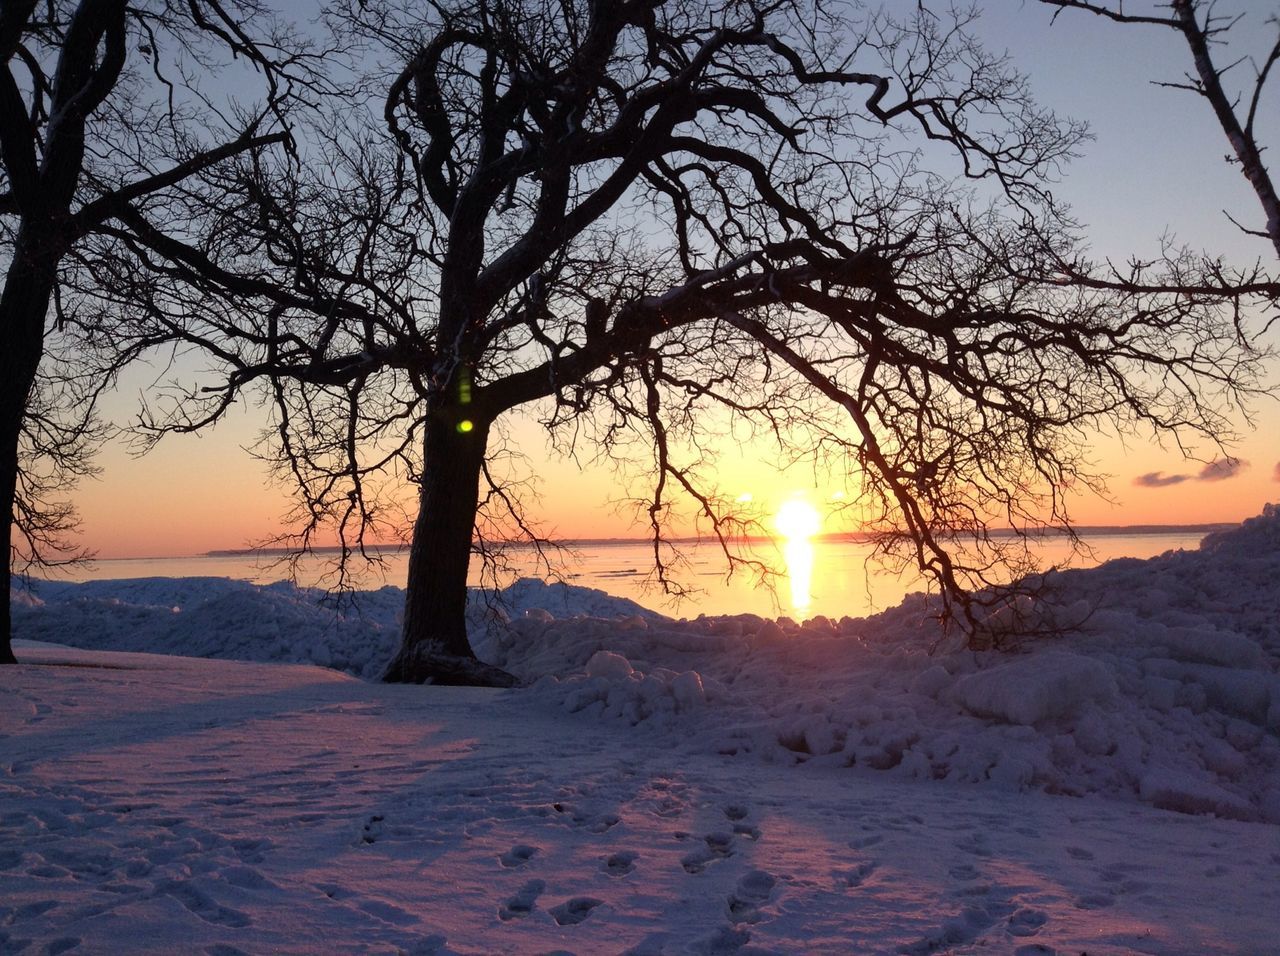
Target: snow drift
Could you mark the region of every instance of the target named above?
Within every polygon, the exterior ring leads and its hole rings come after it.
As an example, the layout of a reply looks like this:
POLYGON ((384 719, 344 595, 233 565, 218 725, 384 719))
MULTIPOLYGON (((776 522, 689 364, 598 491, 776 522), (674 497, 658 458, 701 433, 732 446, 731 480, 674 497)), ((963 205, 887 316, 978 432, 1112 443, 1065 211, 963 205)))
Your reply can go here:
MULTIPOLYGON (((976 652, 948 647, 933 620, 928 597, 914 594, 893 610, 865 619, 768 620, 750 615, 675 621, 597 591, 523 580, 502 592, 500 605, 473 604, 473 643, 483 658, 519 674, 530 686, 520 692, 584 718, 624 722, 675 747, 725 755, 751 754, 775 762, 834 764, 916 778, 976 782, 1007 789, 1127 798, 1174 810, 1280 824, 1280 509, 1269 505, 1262 515, 1206 538, 1197 552, 1174 551, 1147 561, 1117 560, 1093 569, 1045 574, 1033 615, 1058 623, 1056 636, 1023 640, 1010 650, 976 652)), ((149 579, 78 584, 34 582, 29 592, 15 593, 15 631, 19 637, 107 649, 322 664, 370 679, 393 652, 402 594, 395 587, 359 593, 343 606, 330 606, 322 593, 277 583, 263 587, 222 579, 149 579)))

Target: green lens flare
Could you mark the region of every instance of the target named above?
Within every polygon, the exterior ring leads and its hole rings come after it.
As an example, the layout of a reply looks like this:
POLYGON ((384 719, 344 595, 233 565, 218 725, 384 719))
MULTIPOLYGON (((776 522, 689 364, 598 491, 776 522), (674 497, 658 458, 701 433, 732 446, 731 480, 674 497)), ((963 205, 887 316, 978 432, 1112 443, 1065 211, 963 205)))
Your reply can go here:
POLYGON ((456 427, 457 431, 464 434, 472 432, 474 429, 474 423, 468 419, 459 421, 456 427))

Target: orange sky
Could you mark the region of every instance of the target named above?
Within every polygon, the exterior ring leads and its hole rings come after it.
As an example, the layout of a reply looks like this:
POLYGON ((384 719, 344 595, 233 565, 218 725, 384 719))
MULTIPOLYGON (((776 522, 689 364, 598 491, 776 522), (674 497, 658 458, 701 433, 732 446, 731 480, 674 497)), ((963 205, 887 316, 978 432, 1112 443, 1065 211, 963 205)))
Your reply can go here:
MULTIPOLYGON (((133 459, 116 447, 103 454, 104 477, 86 483, 77 498, 83 520, 83 542, 104 557, 135 557, 197 554, 209 550, 245 547, 275 529, 286 504, 281 489, 271 486, 264 468, 239 447, 253 435, 247 416, 204 436, 169 438, 143 460, 133 459)), ((1280 498, 1274 472, 1279 450, 1273 436, 1280 435, 1280 417, 1273 409, 1267 417, 1268 430, 1255 433, 1241 448, 1240 455, 1250 464, 1227 480, 1205 481, 1194 477, 1158 488, 1134 485, 1135 477, 1148 473, 1196 476, 1202 466, 1137 442, 1126 450, 1108 443, 1095 449, 1100 465, 1114 476, 1110 485, 1116 504, 1085 498, 1074 504, 1074 520, 1083 525, 1204 523, 1239 520, 1260 512, 1264 503, 1280 498)), ((620 495, 614 474, 603 467, 583 472, 570 463, 548 459, 539 466, 543 499, 538 511, 545 528, 563 538, 626 537, 644 533, 609 503, 620 495)), ((749 492, 761 507, 772 510, 790 495, 800 494, 820 507, 841 489, 833 483, 815 484, 807 471, 780 473, 766 461, 754 461, 748 456, 722 460, 723 491, 733 497, 749 492)), ((830 520, 824 531, 849 530, 830 520)))

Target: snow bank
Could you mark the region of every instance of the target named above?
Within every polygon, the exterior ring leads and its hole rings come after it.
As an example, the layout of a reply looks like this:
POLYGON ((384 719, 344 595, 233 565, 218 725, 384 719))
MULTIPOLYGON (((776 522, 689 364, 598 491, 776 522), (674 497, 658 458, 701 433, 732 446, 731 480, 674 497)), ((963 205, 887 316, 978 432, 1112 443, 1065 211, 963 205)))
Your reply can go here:
POLYGON ((1062 636, 1024 641, 1012 651, 929 651, 941 638, 922 594, 872 619, 768 621, 749 615, 670 622, 515 620, 497 646, 499 664, 537 681, 533 691, 569 711, 636 724, 638 730, 722 754, 752 753, 774 761, 848 765, 910 777, 978 782, 997 788, 1130 797, 1166 809, 1280 823, 1280 513, 1270 506, 1236 530, 1212 535, 1197 552, 1171 552, 1149 561, 1121 560, 1093 569, 1044 575, 1039 607, 1021 609, 1027 619, 1058 622, 1062 636), (674 688, 677 677, 704 687, 702 697, 682 698, 674 688))
MULTIPOLYGON (((94 581, 83 583, 37 580, 12 588, 14 633, 19 638, 74 645, 85 649, 131 651, 262 662, 307 663, 328 667, 375 680, 391 658, 397 645, 404 597, 402 589, 390 586, 336 598, 320 589, 301 588, 287 581, 262 586, 215 576, 94 581)), ((472 594, 470 613, 477 644, 484 655, 489 625, 545 607, 547 621, 586 613, 658 617, 640 606, 595 590, 523 578, 492 599, 479 592, 472 594)))
POLYGON ((286 581, 263 586, 223 578, 145 578, 81 583, 34 581, 12 610, 16 637, 69 644, 88 649, 144 652, 264 662, 312 663, 372 678, 390 658, 397 637, 396 622, 404 599, 401 590, 389 587, 353 595, 351 601, 334 605, 323 591, 297 587, 286 581))
MULTIPOLYGON (((1012 651, 941 650, 927 597, 916 594, 891 611, 866 619, 767 620, 749 615, 674 621, 598 591, 525 580, 504 591, 500 607, 474 603, 472 640, 482 657, 519 675, 531 686, 523 692, 579 717, 622 722, 672 747, 725 755, 750 754, 775 762, 834 764, 916 778, 976 782, 1004 789, 1118 796, 1174 810, 1280 823, 1280 511, 1270 506, 1238 529, 1208 536, 1200 549, 1042 576, 1039 605, 1020 608, 1021 618, 1057 622, 1061 636, 1024 641, 1012 651)), ((326 607, 320 593, 283 585, 260 587, 220 579, 150 580, 73 585, 39 582, 14 611, 17 635, 90 647, 318 663, 372 678, 391 654, 402 596, 394 587, 361 594, 347 608, 326 607)))

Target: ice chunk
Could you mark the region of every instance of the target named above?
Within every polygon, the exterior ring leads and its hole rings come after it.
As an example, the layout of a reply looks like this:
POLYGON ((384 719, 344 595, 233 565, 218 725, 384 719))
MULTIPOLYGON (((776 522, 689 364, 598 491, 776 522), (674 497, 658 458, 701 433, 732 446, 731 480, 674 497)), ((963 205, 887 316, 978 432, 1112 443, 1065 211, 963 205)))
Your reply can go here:
POLYGON ((671 692, 680 710, 691 709, 705 702, 705 693, 700 675, 695 671, 686 671, 673 678, 670 685, 671 692))
POLYGON ((585 671, 588 677, 594 678, 598 677, 613 680, 625 679, 631 675, 633 671, 630 661, 622 655, 606 651, 597 651, 587 663, 585 671))
POLYGON ((1207 769, 1222 777, 1235 778, 1243 774, 1247 768, 1249 762, 1242 754, 1227 742, 1209 737, 1202 746, 1202 759, 1207 769))
POLYGON ((774 641, 783 638, 783 631, 779 623, 769 620, 765 620, 756 632, 756 637, 758 641, 774 641))
POLYGON ((787 749, 797 753, 817 755, 831 754, 839 752, 843 745, 843 740, 825 715, 806 715, 796 719, 788 726, 779 728, 777 736, 778 743, 787 749))
POLYGON ((1207 780, 1198 778, 1186 773, 1166 768, 1150 770, 1142 779, 1139 791, 1142 799, 1157 807, 1185 813, 1214 813, 1220 816, 1248 820, 1256 818, 1257 813, 1247 802, 1207 780))
POLYGON ((945 667, 935 664, 920 672, 912 681, 909 688, 911 693, 929 697, 936 697, 940 691, 951 683, 952 677, 945 667))
MULTIPOLYGON (((1208 704, 1218 710, 1246 718, 1258 723, 1265 722, 1273 695, 1271 686, 1277 681, 1272 675, 1256 671, 1205 665, 1188 665, 1187 674, 1204 689, 1208 704)), ((1280 699, 1280 693, 1275 693, 1275 697, 1280 699)))
POLYGON ((1116 749, 1113 735, 1106 723, 1096 710, 1091 710, 1077 724, 1073 733, 1077 746, 1084 752, 1093 755, 1105 755, 1116 749))
POLYGON ((1162 633, 1150 635, 1152 643, 1165 646, 1169 656, 1175 660, 1241 668, 1252 668, 1260 666, 1265 661, 1265 654, 1257 643, 1245 636, 1220 630, 1211 630, 1183 627, 1167 627, 1162 633))
POLYGON ((1034 779, 1035 767, 1032 762, 1020 756, 1005 754, 1000 757, 995 764, 988 772, 989 780, 1003 789, 1014 791, 1025 789, 1034 779))
POLYGON ((971 713, 1016 724, 1033 725, 1044 720, 1073 715, 1089 700, 1108 704, 1118 696, 1118 687, 1107 667, 1097 660, 1062 651, 1048 651, 1022 657, 963 677, 956 681, 952 692, 958 703, 971 713))
POLYGON ((1142 680, 1142 688, 1146 701, 1156 710, 1167 713, 1177 704, 1177 695, 1180 685, 1176 680, 1154 675, 1147 675, 1142 680))

